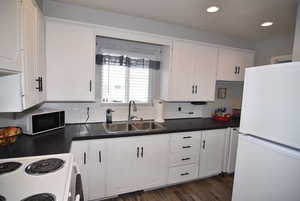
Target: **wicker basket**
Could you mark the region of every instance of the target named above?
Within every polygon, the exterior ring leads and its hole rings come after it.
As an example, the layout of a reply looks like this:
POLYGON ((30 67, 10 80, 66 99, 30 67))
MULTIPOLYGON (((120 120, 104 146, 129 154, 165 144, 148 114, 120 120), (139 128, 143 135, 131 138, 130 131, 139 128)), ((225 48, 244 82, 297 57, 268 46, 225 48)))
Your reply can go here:
POLYGON ((0 128, 0 146, 5 146, 12 143, 16 142, 17 138, 22 134, 22 129, 19 127, 4 127, 0 128))

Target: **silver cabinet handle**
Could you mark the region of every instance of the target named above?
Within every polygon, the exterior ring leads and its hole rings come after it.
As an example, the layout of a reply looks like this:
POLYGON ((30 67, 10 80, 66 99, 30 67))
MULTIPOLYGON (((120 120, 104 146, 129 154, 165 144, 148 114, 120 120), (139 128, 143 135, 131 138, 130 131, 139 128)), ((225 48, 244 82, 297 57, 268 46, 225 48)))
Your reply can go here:
POLYGON ((139 147, 137 147, 137 158, 139 158, 139 147))
POLYGON ((237 74, 237 66, 235 66, 235 74, 237 74))
POLYGON ((196 93, 195 92, 195 86, 193 84, 192 89, 192 94, 196 93))
POLYGON ((90 93, 92 90, 92 80, 91 79, 89 83, 90 93))
POLYGON ((238 74, 240 74, 240 66, 238 66, 238 74))
POLYGON ((144 151, 143 146, 141 149, 141 155, 142 159, 143 157, 144 153, 143 155, 144 151))
POLYGON ((205 149, 206 145, 206 141, 204 139, 203 141, 202 148, 205 149))
POLYGON ((183 139, 187 139, 192 138, 192 136, 184 136, 183 139))
POLYGON ((84 152, 84 166, 86 163, 86 152, 84 152))
POLYGON ((190 160, 192 158, 187 157, 189 158, 182 158, 182 161, 190 160))
POLYGON ((181 176, 185 176, 190 174, 187 172, 185 173, 180 174, 181 176))
POLYGON ((189 145, 187 146, 182 146, 183 149, 190 148, 193 146, 189 145))
POLYGON ((103 162, 102 161, 101 151, 99 151, 99 163, 103 162))
POLYGON ((195 94, 199 93, 198 92, 197 89, 198 85, 196 85, 195 88, 195 94))

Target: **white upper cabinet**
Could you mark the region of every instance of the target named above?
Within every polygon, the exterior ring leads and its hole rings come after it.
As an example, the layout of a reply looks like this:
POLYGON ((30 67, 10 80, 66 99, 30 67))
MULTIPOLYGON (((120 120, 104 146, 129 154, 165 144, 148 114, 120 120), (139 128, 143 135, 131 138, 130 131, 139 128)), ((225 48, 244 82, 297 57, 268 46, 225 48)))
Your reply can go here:
POLYGON ((213 101, 215 92, 216 72, 217 67, 218 49, 215 47, 202 45, 188 41, 178 41, 173 42, 173 48, 168 49, 166 48, 162 51, 172 51, 170 55, 163 52, 162 59, 162 71, 161 98, 168 101, 213 101), (169 56, 172 59, 165 59, 169 56))
POLYGON ((21 55, 22 48, 21 45, 21 21, 22 17, 21 14, 22 5, 21 1, 13 0, 0 0, 0 22, 1 26, 0 33, 1 37, 0 38, 0 70, 15 71, 22 72, 21 55))
POLYGON ((0 101, 0 112, 20 112, 44 101, 45 99, 45 88, 42 87, 45 79, 45 45, 44 18, 42 13, 35 1, 31 0, 16 1, 7 1, 5 0, 0 2, 1 17, 0 22, 3 28, 0 32, 5 36, 9 34, 9 29, 12 33, 6 40, 5 37, 1 37, 0 54, 0 74, 3 73, 3 65, 5 70, 4 71, 10 72, 15 72, 11 70, 20 70, 20 72, 14 75, 6 75, 0 76, 0 91, 4 94, 0 101), (6 24, 12 20, 19 19, 18 23, 6 24), (3 11, 7 16, 2 17, 2 8, 11 9, 3 11), (18 11, 12 12, 15 5, 18 11), (7 49, 5 46, 11 46, 7 49), (22 59, 18 59, 19 55, 22 59))
POLYGON ((245 68, 254 66, 255 53, 252 51, 243 50, 230 48, 220 48, 219 50, 218 71, 217 76, 217 80, 232 81, 242 81, 244 80, 244 76, 245 68))
POLYGON ((95 89, 94 85, 95 75, 95 43, 96 38, 92 29, 83 25, 76 24, 48 19, 46 26, 46 41, 47 63, 47 101, 95 101, 95 89))

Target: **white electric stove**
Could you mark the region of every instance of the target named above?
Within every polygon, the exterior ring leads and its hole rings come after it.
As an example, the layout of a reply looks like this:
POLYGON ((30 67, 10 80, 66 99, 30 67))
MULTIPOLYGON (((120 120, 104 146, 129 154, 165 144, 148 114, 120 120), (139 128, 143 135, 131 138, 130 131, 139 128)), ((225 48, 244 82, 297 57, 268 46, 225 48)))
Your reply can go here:
POLYGON ((58 154, 56 155, 49 155, 6 159, 0 160, 0 201, 76 201, 83 201, 80 174, 71 154, 58 154))

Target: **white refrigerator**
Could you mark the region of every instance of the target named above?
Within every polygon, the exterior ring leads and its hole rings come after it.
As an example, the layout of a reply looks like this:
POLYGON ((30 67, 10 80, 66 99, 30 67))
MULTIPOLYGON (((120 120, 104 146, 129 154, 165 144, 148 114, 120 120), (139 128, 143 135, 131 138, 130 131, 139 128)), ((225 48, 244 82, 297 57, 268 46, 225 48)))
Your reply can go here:
POLYGON ((242 108, 239 138, 233 190, 232 201, 300 201, 300 62, 287 63, 249 68, 245 72, 244 90, 242 108))

